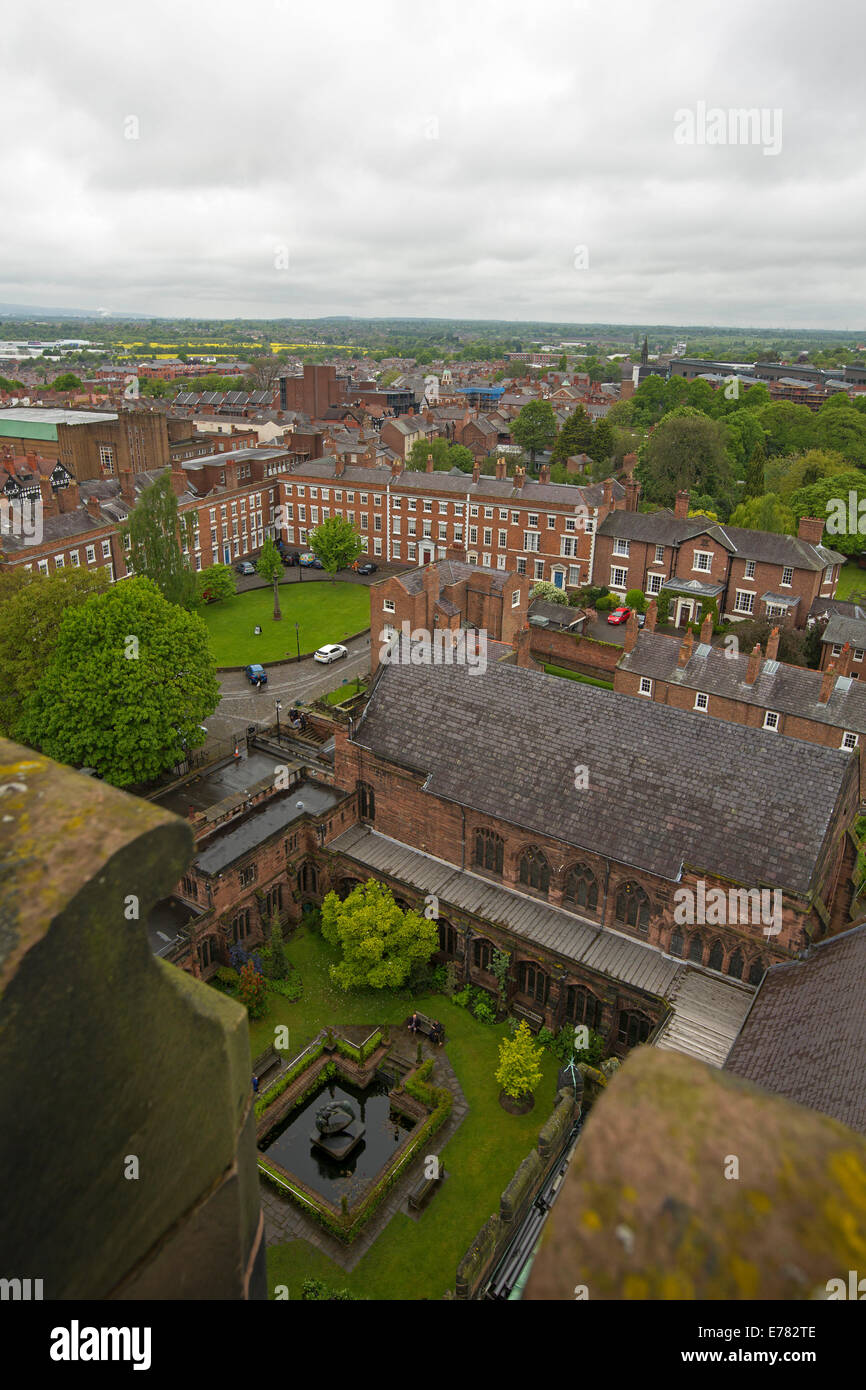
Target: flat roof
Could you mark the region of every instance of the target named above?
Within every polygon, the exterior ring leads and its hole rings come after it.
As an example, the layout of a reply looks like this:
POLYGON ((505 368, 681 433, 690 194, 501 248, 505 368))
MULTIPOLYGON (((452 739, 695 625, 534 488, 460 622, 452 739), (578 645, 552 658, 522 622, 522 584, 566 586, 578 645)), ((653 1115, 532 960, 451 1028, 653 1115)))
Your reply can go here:
POLYGON ((203 811, 235 794, 245 793, 265 778, 274 776, 278 760, 274 755, 256 751, 248 754, 241 740, 242 755, 236 759, 232 758, 152 800, 155 804, 186 818, 191 811, 203 811))
POLYGON ((316 815, 335 806, 346 794, 324 785, 305 780, 295 785, 282 794, 254 808, 239 821, 235 821, 215 830, 209 844, 194 856, 194 864, 205 873, 212 874, 219 872, 306 814, 316 815))
POLYGON ((32 422, 57 425, 62 423, 75 424, 114 421, 119 418, 116 412, 77 411, 65 408, 19 407, 13 407, 0 411, 0 421, 32 422))

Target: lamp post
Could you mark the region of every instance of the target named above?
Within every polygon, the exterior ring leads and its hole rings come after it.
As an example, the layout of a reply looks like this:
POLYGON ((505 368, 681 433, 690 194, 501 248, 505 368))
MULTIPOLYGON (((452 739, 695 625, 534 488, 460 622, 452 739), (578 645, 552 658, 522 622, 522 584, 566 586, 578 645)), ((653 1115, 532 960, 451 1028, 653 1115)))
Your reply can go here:
POLYGON ((278 697, 275 702, 277 730, 277 741, 280 745, 280 719, 281 701, 278 697))
POLYGON ((297 657, 299 661, 300 659, 299 631, 299 624, 296 620, 295 625, 296 631, 297 657))

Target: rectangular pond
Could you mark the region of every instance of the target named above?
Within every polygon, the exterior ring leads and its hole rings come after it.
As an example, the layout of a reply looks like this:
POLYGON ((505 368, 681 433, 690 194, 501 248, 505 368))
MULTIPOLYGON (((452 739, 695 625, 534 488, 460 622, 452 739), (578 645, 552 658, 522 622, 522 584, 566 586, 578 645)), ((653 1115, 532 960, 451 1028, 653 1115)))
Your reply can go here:
POLYGON ((292 1111, 259 1144, 259 1150, 337 1208, 345 1197, 351 1207, 360 1201, 416 1125, 409 1117, 392 1110, 388 1095, 394 1079, 378 1073, 365 1091, 342 1078, 323 1083, 304 1104, 292 1111), (362 1141, 342 1160, 334 1159, 315 1146, 311 1136, 316 1134, 315 1114, 324 1106, 334 1101, 348 1102, 356 1117, 356 1123, 365 1126, 362 1141))

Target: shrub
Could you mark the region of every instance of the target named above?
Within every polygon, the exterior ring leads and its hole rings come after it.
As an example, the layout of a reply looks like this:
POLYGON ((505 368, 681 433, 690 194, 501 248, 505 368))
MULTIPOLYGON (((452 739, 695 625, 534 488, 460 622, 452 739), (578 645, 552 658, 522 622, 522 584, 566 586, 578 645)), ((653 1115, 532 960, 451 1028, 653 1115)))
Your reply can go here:
POLYGON ((240 972, 238 991, 238 997, 241 1003, 245 1005, 251 1018, 256 1019, 262 1017, 268 1009, 267 994, 267 986, 263 975, 255 969, 254 963, 250 960, 242 968, 240 972))
POLYGON ((495 1011, 486 997, 475 1001, 472 1007, 472 1012, 476 1019, 485 1023, 495 1023, 495 1011))
POLYGON ((595 605, 596 611, 610 611, 620 603, 614 594, 608 594, 597 599, 595 605))
POLYGON ((670 595, 668 591, 662 590, 656 595, 657 611, 657 619, 660 624, 667 623, 669 619, 670 607, 670 595))
POLYGON ((219 966, 211 978, 210 983, 227 993, 233 994, 237 992, 239 980, 238 971, 229 966, 219 966))
POLYGON ((457 987, 459 978, 459 968, 456 961, 448 961, 445 967, 445 993, 453 999, 457 991, 457 987))
POLYGON ((266 988, 286 998, 290 1002, 295 1002, 301 999, 303 995, 303 986, 301 978, 297 971, 293 971, 287 979, 268 979, 266 988))
POLYGON ((447 971, 445 965, 437 965, 432 973, 431 982, 431 987, 434 992, 445 992, 447 987, 447 971))
POLYGON ((320 1280, 307 1278, 303 1281, 302 1290, 302 1301, 361 1301, 346 1288, 334 1289, 320 1280))
POLYGON ((638 588, 634 588, 627 592, 625 601, 628 606, 639 613, 646 612, 647 600, 642 590, 638 588))

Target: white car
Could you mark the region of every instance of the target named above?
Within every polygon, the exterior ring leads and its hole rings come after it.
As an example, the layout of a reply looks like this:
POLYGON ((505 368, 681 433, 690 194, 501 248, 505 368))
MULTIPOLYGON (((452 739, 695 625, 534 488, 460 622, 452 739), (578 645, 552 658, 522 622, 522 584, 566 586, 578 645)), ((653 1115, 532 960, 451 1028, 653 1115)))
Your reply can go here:
POLYGON ((321 663, 327 664, 349 655, 348 650, 345 646, 337 644, 330 644, 319 648, 314 654, 314 660, 321 663))

